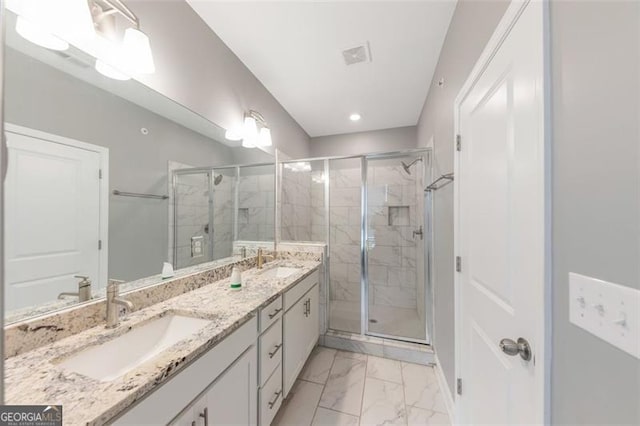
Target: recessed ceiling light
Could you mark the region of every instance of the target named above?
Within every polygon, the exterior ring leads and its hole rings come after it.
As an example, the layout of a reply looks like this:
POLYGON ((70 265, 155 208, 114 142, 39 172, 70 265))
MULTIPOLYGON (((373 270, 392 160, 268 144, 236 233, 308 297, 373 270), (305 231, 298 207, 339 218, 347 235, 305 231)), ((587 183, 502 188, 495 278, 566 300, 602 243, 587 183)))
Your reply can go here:
POLYGON ((361 119, 361 115, 357 113, 353 113, 355 114, 351 114, 349 118, 350 118, 351 121, 357 121, 361 119))

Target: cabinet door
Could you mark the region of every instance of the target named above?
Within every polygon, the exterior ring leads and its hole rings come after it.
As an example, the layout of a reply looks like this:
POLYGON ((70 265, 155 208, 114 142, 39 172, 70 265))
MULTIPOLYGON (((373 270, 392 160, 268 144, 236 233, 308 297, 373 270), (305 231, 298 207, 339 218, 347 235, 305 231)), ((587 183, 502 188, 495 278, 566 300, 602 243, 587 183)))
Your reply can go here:
POLYGON ((257 380, 257 349, 253 346, 242 355, 214 384, 206 394, 206 406, 201 408, 194 407, 198 426, 205 425, 257 425, 257 397, 258 393, 257 380))
POLYGON ((170 424, 172 426, 195 426, 198 424, 195 420, 195 416, 193 407, 186 410, 179 416, 173 420, 170 424))
POLYGON ((284 346, 283 363, 284 395, 287 396, 297 377, 304 365, 313 348, 317 342, 319 334, 318 313, 319 306, 318 285, 316 285, 308 292, 288 311, 284 314, 283 337, 284 346))

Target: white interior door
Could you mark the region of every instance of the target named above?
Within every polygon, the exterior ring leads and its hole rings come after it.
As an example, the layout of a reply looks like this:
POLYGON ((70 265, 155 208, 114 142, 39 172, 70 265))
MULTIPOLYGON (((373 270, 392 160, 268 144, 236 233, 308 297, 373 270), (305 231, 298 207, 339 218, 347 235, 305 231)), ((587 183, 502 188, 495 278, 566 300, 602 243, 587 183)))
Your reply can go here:
POLYGON ((19 133, 7 132, 8 168, 5 183, 5 309, 10 310, 55 300, 60 292, 77 292, 78 280, 73 275, 87 275, 96 285, 100 280, 100 258, 98 244, 100 237, 100 204, 101 188, 99 179, 100 153, 19 133))
MULTIPOLYGON (((457 375, 462 380, 461 393, 457 399, 459 422, 471 424, 539 424, 544 422, 544 313, 545 267, 545 167, 543 41, 543 2, 531 2, 520 15, 508 13, 498 29, 504 28, 491 56, 483 54, 466 92, 462 91, 458 109, 458 118, 461 147, 458 157, 456 180, 457 209, 456 252, 461 258, 461 269, 457 275, 459 320, 457 375), (525 343, 517 345, 518 338, 526 339, 532 352, 527 360, 525 343)), ((521 3, 512 5, 511 11, 523 8, 521 3)))

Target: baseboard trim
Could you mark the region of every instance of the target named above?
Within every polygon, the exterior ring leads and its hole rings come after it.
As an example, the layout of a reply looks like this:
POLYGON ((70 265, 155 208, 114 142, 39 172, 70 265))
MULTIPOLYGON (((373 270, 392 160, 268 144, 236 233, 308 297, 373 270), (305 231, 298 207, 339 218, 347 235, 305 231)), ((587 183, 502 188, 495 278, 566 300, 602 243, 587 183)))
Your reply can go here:
POLYGON ((453 395, 450 389, 441 366, 439 359, 436 352, 435 357, 435 371, 438 382, 440 387, 450 420, 452 425, 456 425, 455 412, 455 406, 454 402, 453 395))

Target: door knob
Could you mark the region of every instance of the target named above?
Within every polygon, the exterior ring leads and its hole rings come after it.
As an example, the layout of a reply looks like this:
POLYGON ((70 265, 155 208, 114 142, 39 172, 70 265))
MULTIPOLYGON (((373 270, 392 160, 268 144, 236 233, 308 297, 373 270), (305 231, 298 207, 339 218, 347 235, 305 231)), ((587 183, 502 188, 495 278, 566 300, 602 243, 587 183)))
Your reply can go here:
POLYGON ((514 356, 519 354, 522 359, 527 361, 531 360, 532 354, 530 345, 526 339, 522 338, 518 338, 517 343, 511 339, 505 338, 500 341, 500 347, 503 352, 507 355, 514 356))

